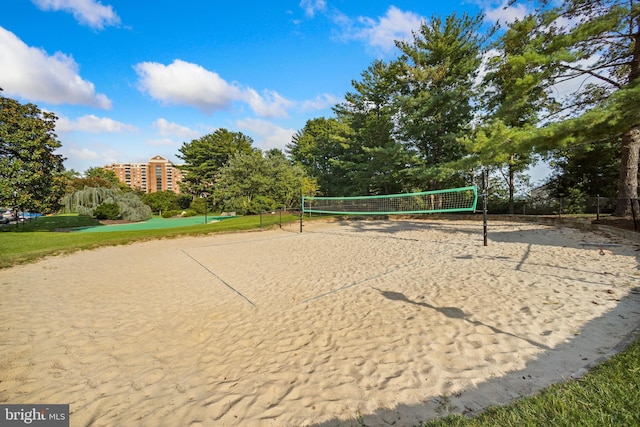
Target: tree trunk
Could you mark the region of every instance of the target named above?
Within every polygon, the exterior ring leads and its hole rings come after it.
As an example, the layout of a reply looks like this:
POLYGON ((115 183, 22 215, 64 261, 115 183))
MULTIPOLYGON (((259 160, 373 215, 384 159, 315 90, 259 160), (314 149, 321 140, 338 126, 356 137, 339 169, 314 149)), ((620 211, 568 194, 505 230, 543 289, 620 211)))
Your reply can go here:
MULTIPOLYGON (((618 191, 616 207, 614 214, 616 216, 626 216, 632 214, 632 208, 638 214, 638 202, 637 198, 638 182, 638 165, 640 149, 640 125, 636 125, 622 135, 620 174, 618 181, 618 191)), ((629 85, 640 78, 640 20, 636 17, 632 25, 635 25, 635 31, 632 35, 632 40, 633 52, 630 64, 629 85)))
POLYGON ((640 152, 640 126, 636 126, 623 134, 622 139, 620 173, 618 181, 618 191, 616 207, 614 214, 616 216, 623 216, 632 215, 632 205, 637 215, 639 213, 638 208, 637 192, 638 188, 638 164, 640 152))

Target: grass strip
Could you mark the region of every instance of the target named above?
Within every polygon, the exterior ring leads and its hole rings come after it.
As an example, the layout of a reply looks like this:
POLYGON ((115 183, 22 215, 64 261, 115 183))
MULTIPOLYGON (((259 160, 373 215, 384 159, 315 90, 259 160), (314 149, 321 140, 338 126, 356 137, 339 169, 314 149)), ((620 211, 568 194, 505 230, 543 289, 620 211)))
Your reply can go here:
POLYGON ((81 250, 87 250, 105 246, 123 245, 141 241, 188 236, 201 236, 214 233, 264 229, 276 226, 280 223, 298 221, 298 214, 283 214, 281 220, 279 215, 266 215, 244 216, 213 223, 179 227, 131 231, 117 231, 105 233, 75 233, 73 229, 99 225, 93 219, 76 215, 62 215, 39 218, 18 226, 10 225, 0 228, 0 269, 35 261, 44 257, 69 253, 81 250))

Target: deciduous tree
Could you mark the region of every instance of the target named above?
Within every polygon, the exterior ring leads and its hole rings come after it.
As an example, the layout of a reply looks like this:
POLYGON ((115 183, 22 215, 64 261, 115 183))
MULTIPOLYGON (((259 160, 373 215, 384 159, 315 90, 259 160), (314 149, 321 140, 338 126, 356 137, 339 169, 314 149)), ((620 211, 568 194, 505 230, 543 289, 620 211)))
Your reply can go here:
POLYGON ((59 200, 63 193, 66 182, 63 175, 63 157, 55 152, 61 146, 54 131, 57 118, 53 113, 43 112, 34 104, 22 104, 12 99, 0 96, 0 205, 13 205, 25 210, 49 212, 57 209, 59 200))
POLYGON ((221 169, 218 180, 213 188, 215 198, 220 208, 229 211, 236 211, 240 213, 258 213, 265 210, 281 208, 289 208, 299 203, 301 191, 313 183, 299 165, 292 165, 280 150, 271 150, 264 154, 258 150, 248 153, 238 153, 230 159, 228 164, 221 169))

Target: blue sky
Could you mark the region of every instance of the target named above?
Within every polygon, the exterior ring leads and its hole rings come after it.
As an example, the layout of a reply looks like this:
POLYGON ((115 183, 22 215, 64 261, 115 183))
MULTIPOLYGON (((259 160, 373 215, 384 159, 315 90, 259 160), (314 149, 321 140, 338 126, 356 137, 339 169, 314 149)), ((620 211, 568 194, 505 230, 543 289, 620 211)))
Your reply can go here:
POLYGON ((392 40, 410 38, 411 31, 433 16, 445 16, 452 13, 486 13, 488 22, 510 20, 525 13, 522 7, 503 9, 504 0, 412 0, 379 1, 331 0, 234 1, 194 0, 176 1, 96 0, 12 0, 3 2, 0 18, 0 83, 4 96, 37 104, 41 109, 54 112, 59 118, 56 129, 66 167, 83 173, 87 168, 114 163, 145 162, 156 154, 178 163, 177 153, 182 144, 222 128, 252 136, 256 149, 284 148, 309 119, 332 116, 331 107, 341 101, 364 70, 376 59, 392 60, 397 54, 392 40))

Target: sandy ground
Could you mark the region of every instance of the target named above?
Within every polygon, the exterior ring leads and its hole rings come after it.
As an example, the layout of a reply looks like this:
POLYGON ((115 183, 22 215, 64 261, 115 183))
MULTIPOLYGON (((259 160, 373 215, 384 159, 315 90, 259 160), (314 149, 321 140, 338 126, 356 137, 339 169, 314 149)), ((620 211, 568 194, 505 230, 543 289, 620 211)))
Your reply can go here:
POLYGON ((163 240, 76 253, 0 271, 0 403, 69 403, 71 426, 349 426, 363 421, 368 426, 406 426, 451 412, 473 414, 490 405, 503 404, 558 381, 583 374, 587 368, 619 350, 640 324, 640 275, 637 244, 576 229, 517 223, 489 223, 489 245, 484 247, 479 221, 397 221, 307 222, 301 235, 294 223, 289 229, 163 240))

